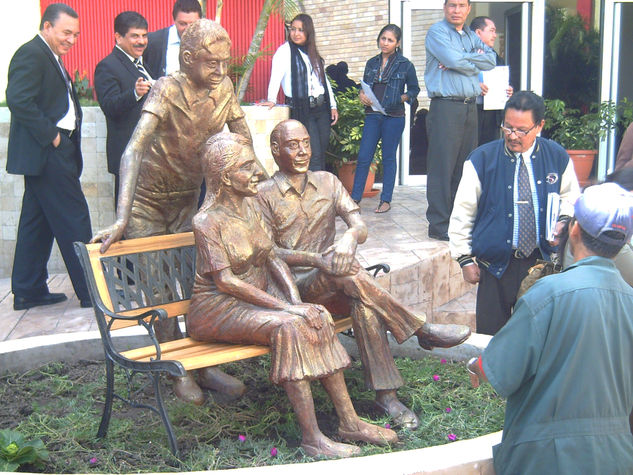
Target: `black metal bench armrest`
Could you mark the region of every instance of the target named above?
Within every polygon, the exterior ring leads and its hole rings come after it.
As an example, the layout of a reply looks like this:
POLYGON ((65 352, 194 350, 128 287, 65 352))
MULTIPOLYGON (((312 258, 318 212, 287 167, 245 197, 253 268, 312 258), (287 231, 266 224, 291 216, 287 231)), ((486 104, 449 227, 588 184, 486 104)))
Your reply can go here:
POLYGON ((390 267, 388 264, 384 263, 378 263, 365 268, 369 272, 373 271, 373 276, 376 277, 379 272, 389 273, 390 271, 390 267))

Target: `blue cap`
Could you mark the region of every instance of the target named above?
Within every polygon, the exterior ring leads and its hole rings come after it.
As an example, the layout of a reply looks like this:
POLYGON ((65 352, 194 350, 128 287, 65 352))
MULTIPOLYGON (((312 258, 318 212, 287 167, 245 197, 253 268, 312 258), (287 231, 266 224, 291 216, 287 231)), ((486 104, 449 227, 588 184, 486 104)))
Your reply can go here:
POLYGON ((633 194, 627 191, 615 183, 604 183, 599 185, 588 187, 578 199, 575 204, 575 218, 583 230, 591 236, 601 242, 609 245, 622 246, 630 241, 633 231, 633 194))

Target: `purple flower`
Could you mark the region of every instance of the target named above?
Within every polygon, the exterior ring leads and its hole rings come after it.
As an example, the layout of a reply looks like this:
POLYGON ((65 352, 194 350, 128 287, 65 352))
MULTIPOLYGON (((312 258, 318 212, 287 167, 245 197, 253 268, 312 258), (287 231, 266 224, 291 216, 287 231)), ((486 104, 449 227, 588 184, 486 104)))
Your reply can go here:
POLYGON ((242 434, 241 433, 238 437, 238 439, 240 442, 244 442, 246 440, 246 436, 242 434))
POLYGON ((447 360, 442 358, 440 361, 441 364, 446 364, 447 362, 447 360))
POLYGON ((90 466, 91 465, 94 465, 98 463, 98 459, 96 457, 92 457, 89 461, 90 466))
POLYGON ((449 434, 447 435, 449 436, 447 436, 450 441, 454 441, 458 438, 457 437, 455 434, 451 433, 449 434))
POLYGON ((446 407, 445 411, 446 413, 450 413, 452 410, 452 408, 450 407, 446 407))
POLYGON ((272 447, 270 451, 270 454, 272 457, 276 457, 278 452, 276 447, 272 447))
POLYGON ((440 376, 436 374, 434 374, 432 378, 433 378, 434 381, 438 381, 440 380, 440 376))
POLYGON ((391 429, 391 425, 389 423, 385 423, 384 426, 386 429, 391 429))

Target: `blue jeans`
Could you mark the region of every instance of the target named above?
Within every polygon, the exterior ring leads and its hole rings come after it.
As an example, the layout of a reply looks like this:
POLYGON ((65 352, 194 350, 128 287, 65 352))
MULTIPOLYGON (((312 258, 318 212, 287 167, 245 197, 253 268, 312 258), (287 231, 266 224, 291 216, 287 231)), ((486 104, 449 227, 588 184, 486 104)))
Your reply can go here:
POLYGON ((357 201, 361 200, 367 178, 368 172, 378 143, 382 138, 383 186, 381 196, 382 201, 391 202, 397 169, 396 152, 405 124, 405 118, 387 116, 380 114, 366 114, 357 165, 351 197, 357 201))

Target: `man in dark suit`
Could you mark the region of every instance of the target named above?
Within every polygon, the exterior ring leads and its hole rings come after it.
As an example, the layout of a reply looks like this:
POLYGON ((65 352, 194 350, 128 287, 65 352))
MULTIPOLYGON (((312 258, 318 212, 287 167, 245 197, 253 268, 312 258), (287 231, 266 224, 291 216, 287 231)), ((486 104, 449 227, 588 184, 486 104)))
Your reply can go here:
POLYGON ((92 306, 82 270, 72 245, 73 241, 88 242, 91 236, 91 227, 88 207, 79 182, 82 166, 82 157, 80 149, 80 131, 82 114, 77 95, 61 59, 75 43, 79 34, 79 22, 77 13, 65 4, 58 3, 49 5, 42 16, 39 34, 16 51, 9 66, 6 100, 11 113, 7 167, 8 173, 24 175, 24 194, 17 236, 12 275, 12 288, 15 310, 22 310, 37 306, 57 303, 66 300, 64 293, 50 293, 47 284, 47 264, 55 237, 77 296, 82 307, 92 306))
POLYGON ((147 33, 148 23, 142 15, 133 11, 121 12, 115 19, 114 26, 116 45, 110 54, 96 65, 94 81, 97 98, 106 118, 107 128, 107 142, 106 146, 108 169, 115 177, 115 208, 118 199, 119 171, 121 156, 141 115, 142 108, 153 81, 151 74, 143 64, 142 55, 147 46, 147 33))
MULTIPOLYGON (((501 135, 500 126, 503 119, 503 110, 487 110, 483 109, 483 97, 488 91, 488 86, 481 81, 480 86, 482 90, 482 94, 477 97, 478 121, 478 144, 479 146, 500 138, 501 135)), ((493 49, 496 59, 496 66, 501 66, 506 65, 504 61, 494 49, 495 40, 497 36, 495 23, 489 17, 483 16, 478 16, 471 21, 470 27, 485 44, 493 49)), ((513 88, 509 84, 506 92, 509 98, 513 93, 513 88)))
POLYGON ((148 45, 143 55, 146 64, 152 72, 156 75, 155 80, 180 69, 179 60, 180 39, 185 29, 192 23, 197 20, 202 18, 202 12, 200 4, 197 0, 177 0, 174 5, 172 14, 175 23, 172 26, 155 31, 148 35, 148 45))

